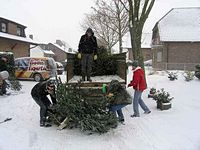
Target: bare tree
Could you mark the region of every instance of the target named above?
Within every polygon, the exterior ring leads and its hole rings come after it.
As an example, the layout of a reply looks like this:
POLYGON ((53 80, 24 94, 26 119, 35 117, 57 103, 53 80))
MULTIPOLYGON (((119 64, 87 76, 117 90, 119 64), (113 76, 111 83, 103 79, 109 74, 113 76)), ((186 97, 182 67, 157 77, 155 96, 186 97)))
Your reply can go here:
POLYGON ((85 19, 82 25, 81 25, 84 30, 88 27, 89 27, 93 28, 96 35, 99 40, 106 45, 107 49, 111 52, 112 47, 118 42, 119 42, 119 48, 121 53, 122 51, 122 38, 128 31, 128 14, 123 5, 127 6, 128 2, 127 1, 122 5, 119 0, 109 0, 111 1, 105 0, 97 0, 96 3, 96 7, 92 7, 93 11, 93 13, 91 14, 87 14, 85 19))
POLYGON ((141 43, 142 31, 147 18, 154 4, 155 0, 128 0, 129 6, 130 7, 126 7, 126 4, 122 1, 124 0, 120 0, 120 1, 124 6, 128 12, 129 14, 129 29, 131 37, 131 42, 133 54, 133 58, 136 60, 138 60, 140 65, 143 67, 144 67, 143 55, 142 54, 141 47, 141 43))

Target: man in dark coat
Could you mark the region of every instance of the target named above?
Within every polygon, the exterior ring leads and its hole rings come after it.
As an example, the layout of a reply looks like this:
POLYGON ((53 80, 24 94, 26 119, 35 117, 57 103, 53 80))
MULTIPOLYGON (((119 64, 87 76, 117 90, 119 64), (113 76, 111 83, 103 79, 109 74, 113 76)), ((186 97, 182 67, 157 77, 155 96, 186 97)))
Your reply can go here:
POLYGON ((36 84, 32 89, 31 93, 32 97, 35 101, 40 107, 40 126, 45 126, 46 121, 47 113, 48 108, 53 104, 53 105, 56 104, 55 89, 55 85, 53 80, 47 80, 49 81, 44 81, 36 84), (50 95, 51 99, 51 102, 47 96, 48 95, 50 95))
MULTIPOLYGON (((3 71, 8 71, 8 58, 6 56, 2 56, 0 59, 0 72, 3 71)), ((7 84, 5 80, 2 80, 2 82, 0 90, 1 90, 0 93, 1 94, 6 94, 7 91, 6 90, 7 84)))
POLYGON ((87 76, 87 81, 91 81, 91 77, 90 79, 92 69, 92 65, 93 59, 96 60, 97 58, 97 41, 93 31, 91 28, 88 28, 85 34, 81 36, 81 37, 78 48, 78 58, 81 59, 81 67, 82 81, 85 81, 85 76, 87 76))

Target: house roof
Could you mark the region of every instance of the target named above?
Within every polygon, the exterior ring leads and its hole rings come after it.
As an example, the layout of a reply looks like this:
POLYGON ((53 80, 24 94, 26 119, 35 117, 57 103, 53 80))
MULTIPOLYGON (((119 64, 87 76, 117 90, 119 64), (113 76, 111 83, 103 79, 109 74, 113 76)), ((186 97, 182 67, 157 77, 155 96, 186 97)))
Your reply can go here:
POLYGON ((66 48, 64 46, 62 47, 55 43, 50 43, 52 44, 61 50, 67 53, 75 53, 72 51, 73 52, 69 52, 70 47, 71 48, 67 43, 66 48))
MULTIPOLYGON (((141 48, 151 48, 151 45, 152 33, 143 33, 142 35, 141 44, 141 48)), ((124 40, 122 46, 124 48, 131 48, 132 46, 131 47, 131 42, 130 33, 129 32, 124 36, 124 40)))
POLYGON ((50 50, 45 50, 40 47, 41 46, 37 46, 31 49, 34 51, 41 51, 46 54, 56 55, 53 53, 55 52, 53 52, 50 50))
POLYGON ((161 42, 162 41, 177 41, 186 42, 190 41, 191 42, 195 42, 200 41, 200 7, 191 7, 187 8, 175 8, 171 9, 168 13, 157 22, 161 42))
POLYGON ((27 27, 23 25, 14 21, 1 17, 0 16, 0 21, 1 19, 6 21, 7 22, 11 22, 18 25, 23 26, 25 28, 27 27))
POLYGON ((13 35, 6 33, 0 32, 0 38, 11 39, 9 40, 14 40, 22 42, 29 43, 35 45, 39 44, 39 43, 27 37, 22 37, 14 35, 13 35))

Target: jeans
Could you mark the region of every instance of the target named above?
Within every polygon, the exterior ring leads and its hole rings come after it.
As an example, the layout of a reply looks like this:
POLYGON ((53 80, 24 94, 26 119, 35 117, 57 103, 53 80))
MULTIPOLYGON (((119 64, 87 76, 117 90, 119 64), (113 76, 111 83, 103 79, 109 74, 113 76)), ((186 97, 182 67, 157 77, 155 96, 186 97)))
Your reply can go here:
POLYGON ((124 118, 124 114, 123 116, 122 108, 126 106, 128 104, 117 104, 119 105, 114 105, 110 106, 109 110, 113 112, 115 116, 116 115, 117 116, 118 114, 119 120, 125 119, 124 118), (117 111, 117 115, 116 113, 117 111))
POLYGON ((142 95, 142 91, 135 90, 134 94, 133 103, 133 107, 134 115, 138 117, 140 116, 139 110, 138 106, 139 108, 139 104, 141 107, 144 111, 145 112, 149 112, 150 110, 149 109, 144 102, 141 97, 142 95))
POLYGON ((92 69, 93 55, 91 54, 82 54, 81 66, 82 64, 81 68, 82 74, 81 72, 82 76, 88 75, 87 76, 87 78, 90 78, 92 69))
POLYGON ((46 120, 47 113, 48 107, 49 107, 51 103, 47 97, 39 97, 41 98, 37 97, 33 97, 33 98, 40 107, 40 122, 45 122, 46 120))

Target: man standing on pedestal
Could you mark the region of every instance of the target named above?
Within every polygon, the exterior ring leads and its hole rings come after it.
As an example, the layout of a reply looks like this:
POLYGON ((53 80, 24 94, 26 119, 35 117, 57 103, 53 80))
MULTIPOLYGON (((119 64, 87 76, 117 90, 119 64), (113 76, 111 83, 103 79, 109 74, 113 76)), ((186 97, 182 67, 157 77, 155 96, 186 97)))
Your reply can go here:
POLYGON ((85 76, 87 76, 87 81, 92 81, 90 77, 91 77, 92 65, 93 59, 96 60, 97 58, 97 41, 93 31, 91 28, 88 28, 85 34, 81 36, 81 37, 78 48, 78 58, 81 59, 81 73, 82 77, 81 81, 85 81, 85 76))

